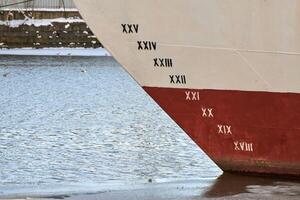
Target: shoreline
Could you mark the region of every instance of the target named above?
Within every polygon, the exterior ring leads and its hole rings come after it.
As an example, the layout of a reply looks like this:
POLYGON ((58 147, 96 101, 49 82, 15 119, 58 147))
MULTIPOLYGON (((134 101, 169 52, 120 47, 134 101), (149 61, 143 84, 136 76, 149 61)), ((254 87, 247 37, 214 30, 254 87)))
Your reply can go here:
POLYGON ((259 177, 244 176, 229 174, 224 174, 215 179, 205 179, 181 181, 154 183, 150 182, 142 184, 121 186, 106 186, 106 189, 92 190, 86 190, 86 192, 53 193, 46 195, 24 195, 0 197, 0 200, 9 199, 35 199, 39 200, 44 199, 88 200, 100 200, 104 199, 121 200, 168 200, 172 199, 177 200, 195 200, 199 199, 208 200, 218 199, 223 200, 247 199, 251 200, 262 199, 278 199, 291 200, 298 199, 300 194, 300 182, 295 182, 287 180, 259 177))
POLYGON ((0 47, 0 56, 88 56, 92 57, 97 56, 111 56, 108 51, 103 48, 43 48, 39 49, 33 48, 26 48, 6 49, 1 49, 0 47))

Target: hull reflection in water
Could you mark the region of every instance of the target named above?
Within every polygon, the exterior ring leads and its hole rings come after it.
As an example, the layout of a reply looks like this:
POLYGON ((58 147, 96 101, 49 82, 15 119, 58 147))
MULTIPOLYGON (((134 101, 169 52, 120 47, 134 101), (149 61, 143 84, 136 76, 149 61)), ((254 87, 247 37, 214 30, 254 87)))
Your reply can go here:
MULTIPOLYGON (((208 190, 204 192, 203 197, 213 198, 217 198, 229 196, 233 196, 243 194, 249 194, 253 195, 257 194, 266 195, 266 197, 270 197, 274 194, 273 198, 277 197, 281 197, 283 199, 290 199, 287 197, 296 197, 300 195, 300 186, 299 182, 288 182, 284 179, 278 179, 262 177, 239 176, 239 175, 227 173, 224 173, 210 186, 208 190)), ((253 198, 257 200, 257 197, 253 198)))

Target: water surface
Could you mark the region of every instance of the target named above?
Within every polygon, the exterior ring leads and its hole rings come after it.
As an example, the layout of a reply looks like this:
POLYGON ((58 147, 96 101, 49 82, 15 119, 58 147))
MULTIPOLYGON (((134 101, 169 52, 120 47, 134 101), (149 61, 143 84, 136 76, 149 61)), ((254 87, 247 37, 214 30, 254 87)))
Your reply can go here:
POLYGON ((1 195, 21 193, 40 192, 42 190, 67 190, 73 188, 88 188, 94 186, 114 184, 122 185, 148 182, 150 180, 154 182, 162 182, 199 179, 206 180, 213 180, 221 174, 220 170, 152 100, 111 57, 44 57, 0 56, 0 189, 1 195))

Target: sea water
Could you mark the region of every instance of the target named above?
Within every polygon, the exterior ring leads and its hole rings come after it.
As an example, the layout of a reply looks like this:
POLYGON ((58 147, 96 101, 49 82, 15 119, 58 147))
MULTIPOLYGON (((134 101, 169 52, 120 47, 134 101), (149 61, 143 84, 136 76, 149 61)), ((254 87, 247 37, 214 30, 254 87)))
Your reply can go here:
POLYGON ((81 189, 86 190, 112 184, 122 185, 152 182, 163 182, 183 180, 208 179, 214 179, 220 175, 221 171, 132 79, 112 57, 52 57, 30 56, 0 56, 0 195, 32 194, 32 193, 77 191, 81 189))

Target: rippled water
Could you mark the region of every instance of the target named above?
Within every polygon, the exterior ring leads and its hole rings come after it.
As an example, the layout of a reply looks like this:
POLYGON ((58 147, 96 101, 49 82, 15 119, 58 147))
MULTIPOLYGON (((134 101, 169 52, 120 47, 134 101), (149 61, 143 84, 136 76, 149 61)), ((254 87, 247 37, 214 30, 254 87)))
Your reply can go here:
POLYGON ((3 194, 15 188, 33 188, 45 186, 64 185, 78 185, 82 186, 104 184, 113 182, 124 183, 143 183, 151 179, 158 182, 171 180, 211 178, 217 177, 221 172, 206 156, 145 93, 113 59, 108 57, 97 58, 47 57, 2 57, 0 59, 0 170, 0 189, 3 194))

